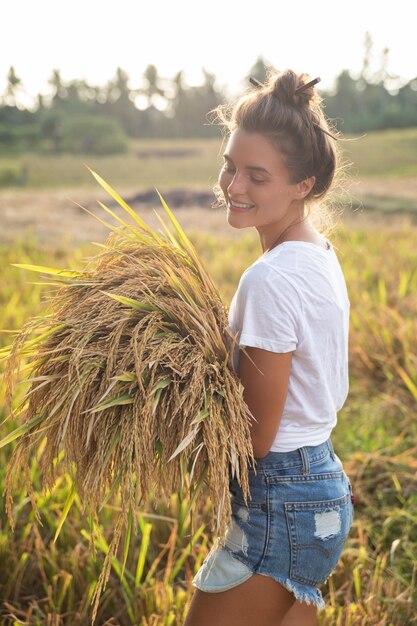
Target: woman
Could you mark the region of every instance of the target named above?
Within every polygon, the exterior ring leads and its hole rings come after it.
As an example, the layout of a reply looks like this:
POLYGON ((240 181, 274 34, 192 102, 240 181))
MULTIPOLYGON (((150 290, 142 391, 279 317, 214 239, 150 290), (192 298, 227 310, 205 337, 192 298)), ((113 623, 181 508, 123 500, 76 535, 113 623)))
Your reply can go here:
POLYGON ((290 71, 270 75, 265 86, 251 79, 256 88, 240 98, 231 112, 225 106, 216 110, 229 133, 219 183, 227 208, 228 223, 235 228, 255 227, 264 253, 243 273, 230 307, 229 325, 238 336, 235 366, 244 388, 244 397, 255 419, 250 429, 256 465, 250 469, 250 499, 246 505, 236 478, 230 479, 233 519, 224 541, 215 543, 193 581, 196 591, 184 626, 308 626, 316 623, 316 610, 325 606, 319 587, 337 566, 353 520, 353 501, 351 485, 340 460, 334 452, 330 436, 348 393, 348 340, 350 304, 342 271, 332 244, 314 228, 305 207, 322 198, 332 185, 336 168, 336 139, 329 131, 314 84, 320 79, 308 82, 307 77, 290 71))

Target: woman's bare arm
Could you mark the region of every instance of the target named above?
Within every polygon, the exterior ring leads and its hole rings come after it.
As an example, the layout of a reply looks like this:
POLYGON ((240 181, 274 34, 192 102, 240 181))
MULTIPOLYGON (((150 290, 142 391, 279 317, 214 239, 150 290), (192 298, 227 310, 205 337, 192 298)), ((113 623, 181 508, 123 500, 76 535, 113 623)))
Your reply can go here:
POLYGON ((251 421, 251 436, 255 458, 261 458, 268 453, 278 430, 287 394, 292 358, 292 352, 282 353, 276 353, 253 347, 246 347, 247 355, 240 349, 238 374, 244 388, 244 398, 257 422, 251 421), (248 357, 254 361, 254 366, 248 357))

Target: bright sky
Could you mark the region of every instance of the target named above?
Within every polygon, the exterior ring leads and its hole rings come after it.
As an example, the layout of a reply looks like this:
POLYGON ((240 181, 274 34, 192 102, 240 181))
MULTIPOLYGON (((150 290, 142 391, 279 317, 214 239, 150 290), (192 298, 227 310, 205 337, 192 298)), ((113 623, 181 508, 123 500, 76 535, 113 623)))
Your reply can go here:
POLYGON ((377 0, 351 0, 344 2, 329 0, 253 0, 249 3, 244 0, 214 0, 204 3, 198 0, 149 0, 145 3, 135 0, 72 0, 68 2, 53 0, 13 0, 3 3, 0 13, 2 25, 0 39, 0 94, 4 93, 8 68, 13 65, 28 94, 46 93, 50 90, 47 81, 54 69, 60 69, 64 81, 83 78, 96 85, 104 85, 120 65, 130 76, 132 89, 139 86, 143 72, 148 64, 155 64, 161 77, 170 78, 183 68, 187 84, 202 83, 202 67, 216 74, 219 86, 225 86, 230 96, 247 87, 241 81, 259 56, 278 69, 292 68, 323 79, 319 88, 331 88, 335 77, 343 69, 349 69, 354 76, 360 71, 364 52, 364 34, 369 31, 373 40, 373 67, 378 68, 383 49, 390 49, 388 70, 407 81, 417 76, 415 48, 415 23, 412 0, 397 0, 392 4, 384 4, 377 0))

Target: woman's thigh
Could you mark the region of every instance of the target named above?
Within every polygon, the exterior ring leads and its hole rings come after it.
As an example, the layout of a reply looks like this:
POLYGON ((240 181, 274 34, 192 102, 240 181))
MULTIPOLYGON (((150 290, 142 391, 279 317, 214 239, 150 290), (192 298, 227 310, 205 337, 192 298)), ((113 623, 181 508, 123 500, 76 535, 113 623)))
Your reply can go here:
POLYGON ((317 626, 318 623, 317 618, 317 609, 314 605, 310 605, 300 601, 296 601, 286 615, 280 626, 317 626))
POLYGON ((248 580, 226 591, 214 593, 208 593, 196 589, 192 599, 190 607, 184 626, 245 626, 279 626, 284 616, 295 602, 294 595, 269 576, 254 573, 248 580))

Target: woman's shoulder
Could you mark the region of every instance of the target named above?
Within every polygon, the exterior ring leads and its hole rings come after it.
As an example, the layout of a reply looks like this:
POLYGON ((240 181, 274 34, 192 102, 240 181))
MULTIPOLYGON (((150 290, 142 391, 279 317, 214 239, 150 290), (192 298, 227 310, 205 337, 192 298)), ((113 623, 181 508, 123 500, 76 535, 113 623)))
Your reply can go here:
POLYGON ((327 240, 328 245, 325 247, 312 242, 292 240, 284 242, 275 248, 261 256, 259 260, 270 267, 273 270, 297 277, 302 277, 308 275, 314 276, 325 275, 333 272, 335 264, 338 265, 338 259, 332 244, 327 240))
POLYGON ((284 265, 271 264, 268 260, 261 257, 245 270, 241 277, 238 290, 242 295, 258 300, 260 305, 265 301, 278 298, 292 298, 296 297, 298 292, 296 275, 284 265))
POLYGON ((240 289, 259 294, 265 291, 292 293, 296 290, 299 294, 306 291, 326 289, 327 284, 332 284, 339 275, 338 260, 333 248, 325 249, 306 242, 290 241, 284 243, 261 256, 243 272, 239 285, 240 289))

